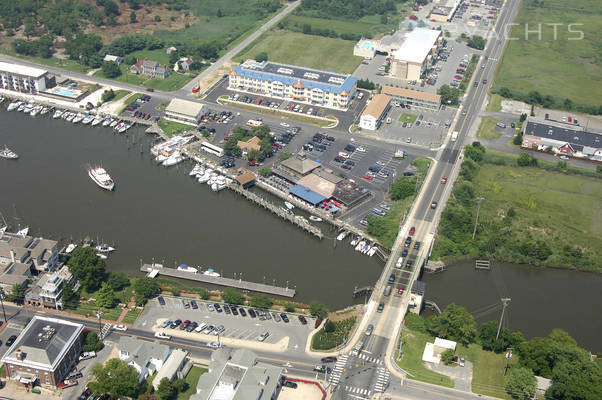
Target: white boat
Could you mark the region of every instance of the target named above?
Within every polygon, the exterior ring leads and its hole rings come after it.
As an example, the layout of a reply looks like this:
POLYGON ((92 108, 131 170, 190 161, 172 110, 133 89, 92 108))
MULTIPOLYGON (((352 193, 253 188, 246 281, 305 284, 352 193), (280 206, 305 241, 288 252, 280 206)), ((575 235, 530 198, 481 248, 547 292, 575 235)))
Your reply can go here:
POLYGON ((88 169, 88 173, 90 177, 97 185, 106 190, 112 191, 114 188, 114 182, 110 176, 104 168, 100 167, 88 169))
MULTIPOLYGON (((33 103, 29 103, 25 105, 21 111, 23 111, 25 113, 30 113, 32 109, 33 109, 35 105, 33 103)), ((19 108, 20 110, 20 107, 19 108)))
POLYGON ((109 126, 112 128, 114 128, 119 122, 119 121, 115 119, 115 120, 112 121, 109 126))
POLYGON ((83 119, 82 122, 82 124, 87 124, 91 123, 94 119, 95 118, 94 115, 88 114, 86 114, 83 119))
POLYGON ((376 245, 372 245, 371 249, 367 252, 367 255, 371 257, 375 254, 378 248, 376 245))
POLYGON ((124 133, 130 128, 131 128, 133 124, 127 124, 123 123, 125 124, 117 131, 120 133, 124 133))
POLYGON ((26 105, 25 103, 21 102, 22 103, 18 105, 17 110, 18 112, 22 112, 25 109, 26 105))
POLYGON ((30 112, 30 116, 37 116, 41 111, 43 107, 40 105, 36 105, 38 106, 33 107, 31 111, 30 112))
POLYGON ((65 118, 66 121, 68 122, 72 122, 75 117, 75 114, 71 112, 70 113, 69 112, 65 118))
POLYGON ((5 147, 3 150, 0 150, 0 158, 14 159, 18 159, 19 157, 16 153, 11 150, 6 146, 5 147))
POLYGON ((196 176, 203 168, 201 164, 195 164, 195 165, 191 171, 189 172, 189 176, 196 176))
POLYGON ((44 115, 48 113, 51 109, 50 107, 44 106, 40 112, 40 115, 44 115))
POLYGON ((96 256, 104 260, 106 260, 108 258, 107 255, 101 253, 97 253, 96 256))
POLYGON ((366 243, 367 242, 363 241, 363 240, 358 243, 358 244, 355 248, 356 251, 360 251, 364 246, 366 243))
POLYGON ((23 103, 20 101, 14 101, 9 104, 7 108, 7 111, 12 111, 18 108, 23 103))
POLYGON ((121 121, 117 123, 114 127, 115 130, 118 131, 123 127, 125 123, 122 121, 121 121))
POLYGON ((16 234, 22 237, 28 236, 27 235, 29 231, 29 227, 24 227, 26 228, 21 229, 16 232, 16 234))
POLYGON ((73 122, 75 124, 80 122, 84 119, 85 115, 81 113, 78 113, 72 120, 72 124, 73 122))
POLYGON ((311 221, 320 222, 322 221, 322 218, 312 215, 311 214, 309 218, 311 221))
POLYGON ((337 240, 341 241, 342 240, 347 236, 348 232, 344 231, 343 231, 337 236, 337 240))
POLYGON ((202 184, 205 183, 207 183, 210 178, 210 174, 206 172, 206 173, 202 175, 202 176, 198 178, 198 182, 202 184))
POLYGON ((97 115, 91 122, 91 126, 95 126, 99 124, 103 121, 103 117, 99 115, 97 115))
POLYGON ((53 114, 52 118, 55 119, 59 118, 66 112, 57 108, 53 114))
POLYGON ((365 244, 361 250, 361 253, 366 254, 370 249, 371 248, 370 245, 366 244, 365 244))
POLYGON ((212 191, 217 192, 218 190, 218 184, 214 181, 211 185, 211 187, 212 191))
POLYGON ((176 269, 176 270, 181 271, 197 274, 198 272, 197 268, 191 267, 185 264, 180 264, 176 269))
POLYGON ((158 163, 162 163, 168 159, 169 157, 169 155, 163 154, 158 154, 160 155, 156 156, 154 160, 158 163))
POLYGON ((95 249, 100 252, 103 253, 108 253, 116 250, 116 249, 106 244, 100 244, 96 246, 95 245, 95 249))
POLYGON ((102 123, 102 126, 106 126, 110 125, 113 121, 114 120, 110 117, 106 117, 102 123))
POLYGON ((203 275, 216 277, 220 277, 221 275, 213 270, 214 269, 210 268, 205 271, 202 272, 203 275))
POLYGON ((284 202, 284 203, 286 207, 290 210, 294 209, 295 207, 294 205, 287 201, 284 202))
POLYGON ((360 237, 358 236, 354 236, 354 237, 350 243, 351 246, 355 246, 359 243, 360 239, 360 237))
POLYGON ((179 151, 176 151, 173 153, 165 160, 162 163, 163 166, 171 166, 177 164, 182 161, 184 160, 184 158, 180 153, 179 151))
POLYGON ((70 244, 66 247, 65 252, 66 254, 70 254, 76 247, 77 249, 77 245, 72 243, 70 244))

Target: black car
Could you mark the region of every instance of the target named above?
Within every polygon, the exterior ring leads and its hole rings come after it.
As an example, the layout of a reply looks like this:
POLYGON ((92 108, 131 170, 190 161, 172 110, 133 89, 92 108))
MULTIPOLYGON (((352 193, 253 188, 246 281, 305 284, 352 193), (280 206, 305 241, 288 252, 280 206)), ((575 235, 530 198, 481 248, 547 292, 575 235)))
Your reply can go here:
POLYGON ((407 249, 403 249, 401 256, 404 257, 406 257, 408 255, 408 251, 407 249))
POLYGON ((67 377, 68 380, 73 380, 78 379, 83 377, 83 374, 81 372, 77 372, 67 377))
POLYGON ((224 305, 223 308, 226 314, 231 314, 231 311, 229 306, 228 305, 224 305))
POLYGON ((349 144, 343 148, 348 152, 354 152, 356 149, 357 148, 353 145, 349 144))
POLYGON ((304 325, 307 325, 307 321, 305 317, 301 315, 299 316, 298 317, 299 321, 304 325))
POLYGON ((198 305, 196 301, 195 300, 191 300, 190 302, 192 309, 198 309, 198 305))
POLYGON ((184 329, 188 332, 192 332, 198 325, 198 323, 197 322, 193 322, 191 323, 184 329))
POLYGON ((87 400, 92 394, 92 393, 91 389, 85 389, 85 390, 78 398, 78 400, 87 400))
POLYGON ((175 329, 182 323, 181 319, 178 319, 174 321, 170 326, 171 329, 175 329))
POLYGON ((239 313, 236 307, 232 306, 230 307, 231 309, 232 315, 236 315, 235 316, 239 315, 239 313))
POLYGON ((159 296, 158 299, 158 301, 160 305, 164 305, 166 304, 164 298, 161 296, 159 296))
POLYGON ((241 307, 240 309, 239 307, 239 311, 241 316, 246 317, 247 315, 247 314, 244 308, 241 307))
POLYGON ((406 266, 405 268, 407 269, 411 269, 413 264, 413 261, 409 260, 406 262, 406 266))
POLYGON ((298 387, 298 384, 294 382, 287 380, 285 380, 283 384, 283 386, 290 388, 295 389, 298 387))
POLYGON ((337 357, 332 356, 328 356, 321 359, 321 362, 324 363, 328 363, 335 362, 337 361, 337 357))
POLYGON ((408 236, 404 244, 406 246, 404 247, 409 247, 410 243, 411 245, 412 240, 410 236, 408 236))
POLYGON ((414 249, 417 250, 420 248, 421 242, 418 241, 414 243, 414 249))
POLYGON ((326 140, 331 141, 335 141, 335 138, 331 136, 327 136, 326 139, 326 140))
POLYGON ((250 309, 249 308, 248 313, 251 318, 255 318, 256 316, 256 314, 254 310, 250 309))
POLYGON ((215 310, 219 313, 221 313, 223 311, 219 304, 217 303, 215 303, 214 306, 215 310))
POLYGON ((280 315, 282 319, 286 324, 287 322, 288 324, 289 320, 288 316, 284 313, 283 313, 280 315))

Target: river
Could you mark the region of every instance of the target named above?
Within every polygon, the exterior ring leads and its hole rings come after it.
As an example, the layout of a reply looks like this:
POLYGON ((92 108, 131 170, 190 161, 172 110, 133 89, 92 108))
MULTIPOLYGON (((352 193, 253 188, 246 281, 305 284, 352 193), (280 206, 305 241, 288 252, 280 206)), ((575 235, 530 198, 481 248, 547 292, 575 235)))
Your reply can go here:
MULTIPOLYGON (((316 300, 327 304, 330 309, 342 308, 352 303, 351 295, 354 287, 372 285, 381 270, 382 262, 375 257, 370 258, 353 251, 347 241, 334 243, 332 237, 336 234, 323 225, 328 238, 320 241, 227 190, 216 193, 187 176, 191 163, 169 168, 156 166, 148 152, 153 137, 145 134, 142 128, 131 129, 127 135, 119 135, 107 128, 76 125, 39 116, 35 118, 16 112, 9 113, 3 110, 0 114, 0 146, 6 144, 22 157, 16 161, 0 160, 0 211, 11 225, 21 222, 30 226, 33 234, 62 240, 63 244, 72 239, 98 238, 118 248, 109 259, 107 269, 140 276, 140 262, 161 262, 170 267, 182 263, 205 268, 211 267, 226 276, 256 281, 296 287, 299 301, 316 300), (87 176, 87 164, 102 164, 116 180, 116 190, 108 193, 97 187, 87 176)), ((520 330, 528 337, 546 335, 554 326, 568 330, 584 347, 600 352, 599 334, 602 330, 600 291, 602 276, 568 271, 494 264, 494 272, 474 271, 472 264, 459 263, 442 274, 424 276, 427 286, 427 299, 433 300, 442 308, 450 302, 455 302, 473 311, 492 305, 503 296, 511 297, 509 325, 511 329, 520 330)), ((485 316, 481 321, 499 318, 499 310, 485 316)))

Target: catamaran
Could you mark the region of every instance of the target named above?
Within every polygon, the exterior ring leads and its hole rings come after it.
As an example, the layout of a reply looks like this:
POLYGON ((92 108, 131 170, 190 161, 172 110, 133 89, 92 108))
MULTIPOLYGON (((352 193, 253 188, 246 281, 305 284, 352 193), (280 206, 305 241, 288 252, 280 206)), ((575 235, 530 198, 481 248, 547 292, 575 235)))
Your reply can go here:
POLYGON ((110 176, 105 169, 100 167, 91 168, 87 171, 90 177, 97 185, 106 190, 112 191, 114 188, 114 182, 110 176))

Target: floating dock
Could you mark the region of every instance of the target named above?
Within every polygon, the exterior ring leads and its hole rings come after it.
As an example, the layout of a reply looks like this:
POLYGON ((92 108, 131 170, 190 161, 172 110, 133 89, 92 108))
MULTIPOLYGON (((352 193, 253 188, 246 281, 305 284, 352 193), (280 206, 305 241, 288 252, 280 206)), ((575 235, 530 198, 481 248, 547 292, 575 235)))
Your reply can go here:
POLYGON ((281 287, 265 284, 251 282, 235 279, 205 275, 201 273, 196 273, 169 268, 156 264, 143 264, 140 270, 146 273, 150 277, 155 277, 158 275, 163 275, 182 279, 186 279, 215 285, 232 287, 243 290, 247 290, 285 297, 294 297, 296 293, 295 289, 281 287))

